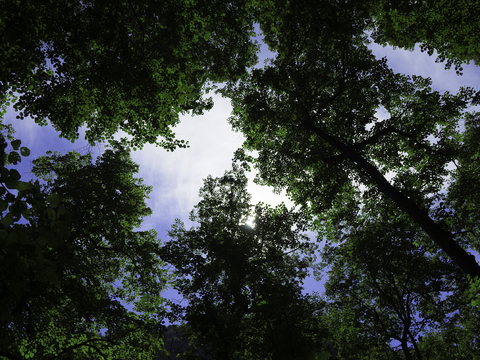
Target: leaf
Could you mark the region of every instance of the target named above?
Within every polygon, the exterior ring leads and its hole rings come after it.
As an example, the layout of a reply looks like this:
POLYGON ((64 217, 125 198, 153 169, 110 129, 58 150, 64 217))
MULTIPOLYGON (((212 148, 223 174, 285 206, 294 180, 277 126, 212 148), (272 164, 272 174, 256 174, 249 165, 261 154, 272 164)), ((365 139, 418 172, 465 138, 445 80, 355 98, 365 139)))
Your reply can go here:
POLYGON ((0 212, 1 212, 5 211, 8 207, 9 203, 8 202, 4 200, 0 200, 0 212))
POLYGON ((58 207, 61 201, 61 197, 57 194, 49 194, 47 197, 47 201, 48 201, 51 207, 58 207))
POLYGON ((18 182, 18 181, 13 179, 13 178, 10 177, 5 180, 5 185, 8 189, 12 189, 12 190, 17 188, 18 182))
POLYGON ((316 359, 321 360, 326 360, 330 359, 331 355, 330 352, 324 350, 324 351, 321 352, 316 358, 316 359))
POLYGON ((14 150, 18 150, 20 146, 21 142, 21 140, 17 139, 15 141, 14 139, 11 143, 11 145, 14 150))
POLYGON ((2 229, 0 229, 0 239, 2 239, 2 240, 7 238, 9 234, 8 233, 6 230, 2 229))
POLYGON ((51 284, 55 284, 58 283, 58 277, 56 273, 52 271, 47 271, 44 276, 45 276, 45 280, 51 283, 51 284))
POLYGON ((0 221, 4 227, 8 228, 9 227, 13 224, 13 218, 11 216, 7 215, 8 216, 3 217, 0 221))
POLYGON ((30 154, 30 150, 26 147, 21 147, 20 150, 21 155, 25 157, 29 156, 30 154))
POLYGON ((56 214, 55 210, 54 210, 51 208, 47 208, 46 210, 47 216, 49 220, 54 221, 56 220, 56 214))
POLYGON ((38 238, 38 242, 40 246, 45 246, 48 242, 48 238, 44 236, 39 236, 38 238))
POLYGON ((16 152, 13 151, 9 153, 7 158, 9 163, 11 163, 15 165, 19 163, 17 162, 21 162, 21 158, 19 154, 16 152))
POLYGON ((8 178, 14 181, 16 181, 20 180, 21 177, 19 173, 16 169, 10 169, 8 172, 8 178))
POLYGON ((30 182, 26 182, 20 181, 17 184, 17 190, 24 192, 32 189, 33 187, 33 186, 30 182))

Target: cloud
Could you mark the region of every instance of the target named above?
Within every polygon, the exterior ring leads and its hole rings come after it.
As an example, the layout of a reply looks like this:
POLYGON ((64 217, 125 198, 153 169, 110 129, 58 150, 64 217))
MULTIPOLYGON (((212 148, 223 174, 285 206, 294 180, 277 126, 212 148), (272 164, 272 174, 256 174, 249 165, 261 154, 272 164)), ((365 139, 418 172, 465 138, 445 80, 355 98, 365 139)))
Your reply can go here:
POLYGON ((449 70, 445 70, 445 63, 435 63, 437 56, 436 52, 430 57, 427 52, 421 52, 420 47, 417 45, 414 51, 407 51, 399 48, 395 49, 391 46, 382 47, 381 45, 373 43, 368 46, 377 58, 387 57, 387 64, 396 72, 409 75, 418 75, 424 77, 429 77, 433 80, 432 89, 442 93, 447 90, 453 93, 457 93, 461 86, 470 86, 478 90, 478 86, 480 74, 480 68, 472 63, 468 65, 463 65, 463 76, 457 76, 454 67, 449 70))
MULTIPOLYGON (((218 177, 231 168, 234 152, 242 145, 244 138, 242 134, 234 132, 227 121, 232 109, 229 100, 213 94, 215 105, 212 110, 201 116, 192 117, 188 115, 181 117, 181 123, 174 129, 177 138, 189 141, 190 148, 176 150, 172 153, 152 145, 147 145, 141 150, 132 153, 133 160, 140 165, 140 172, 139 176, 143 178, 146 184, 154 187, 149 202, 154 214, 151 218, 145 220, 144 227, 150 228, 155 227, 162 236, 174 221, 176 217, 188 224, 188 214, 199 201, 198 192, 203 185, 203 181, 207 176, 218 177)), ((273 194, 272 189, 253 184, 253 174, 248 174, 250 179, 249 190, 253 195, 252 202, 256 203, 260 201, 270 204, 275 205, 283 201, 289 201, 286 197, 273 194)))

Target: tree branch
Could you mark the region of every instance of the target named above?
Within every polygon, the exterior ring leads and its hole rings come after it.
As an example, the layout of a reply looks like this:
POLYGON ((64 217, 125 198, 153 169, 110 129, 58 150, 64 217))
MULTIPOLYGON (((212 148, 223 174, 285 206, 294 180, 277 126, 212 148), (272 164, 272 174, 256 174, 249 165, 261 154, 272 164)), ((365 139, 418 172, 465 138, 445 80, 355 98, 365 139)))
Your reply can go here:
MULTIPOLYGON (((393 133, 396 133, 410 139, 415 141, 417 146, 424 149, 428 150, 432 153, 439 154, 448 158, 454 162, 454 160, 448 155, 440 151, 434 149, 430 146, 422 143, 417 140, 414 135, 401 130, 397 129, 390 125, 384 128, 370 137, 353 145, 347 146, 352 150, 360 149, 366 146, 373 144, 381 138, 389 135, 393 133)), ((346 153, 343 153, 330 157, 322 159, 325 163, 330 164, 346 159, 347 157, 346 153)))
POLYGON ((102 351, 92 344, 89 342, 102 341, 114 344, 116 343, 112 341, 107 339, 102 338, 100 339, 90 339, 78 344, 73 345, 64 350, 52 358, 54 359, 59 357, 77 348, 79 348, 85 346, 93 348, 94 350, 98 352, 103 359, 107 359, 106 358, 102 351))
POLYGON ((276 256, 272 258, 258 259, 251 262, 252 263, 261 263, 270 262, 278 259, 283 257, 284 256, 289 254, 300 249, 300 247, 298 247, 289 251, 276 256))
POLYGON ((3 351, 0 351, 0 356, 5 357, 12 360, 22 360, 22 359, 18 357, 13 355, 13 354, 3 351))
POLYGON ((370 178, 371 182, 377 186, 378 190, 395 202, 399 208, 408 214, 413 221, 417 223, 463 272, 465 275, 470 274, 472 278, 480 275, 480 266, 476 261, 474 256, 466 252, 459 244, 455 242, 452 234, 444 229, 430 218, 426 210, 419 208, 417 204, 389 183, 382 173, 362 156, 353 149, 329 134, 314 123, 313 119, 309 118, 300 124, 304 129, 318 136, 331 145, 336 148, 347 158, 354 162, 357 169, 366 173, 370 178))

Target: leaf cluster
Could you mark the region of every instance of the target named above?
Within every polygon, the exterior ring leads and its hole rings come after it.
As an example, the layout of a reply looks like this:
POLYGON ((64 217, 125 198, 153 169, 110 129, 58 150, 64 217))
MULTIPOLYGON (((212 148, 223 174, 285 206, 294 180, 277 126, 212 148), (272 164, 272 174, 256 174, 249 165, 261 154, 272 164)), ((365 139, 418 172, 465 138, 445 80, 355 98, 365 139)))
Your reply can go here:
POLYGON ((374 219, 365 211, 365 216, 345 230, 340 244, 324 246, 321 253, 324 272, 329 275, 325 286, 326 312, 332 335, 331 340, 340 351, 340 358, 369 358, 374 348, 382 358, 397 358, 401 352, 406 359, 432 358, 432 343, 425 342, 425 338, 438 338, 437 346, 442 346, 444 355, 459 356, 460 352, 470 356, 478 356, 473 346, 477 341, 478 326, 472 324, 477 322, 478 310, 465 304, 463 292, 470 286, 459 271, 417 226, 410 224, 406 218, 385 216, 391 204, 382 202, 383 211, 374 219), (394 340, 399 346, 392 346, 394 340))
POLYGON ((14 106, 20 119, 31 117, 40 125, 51 124, 63 137, 73 141, 79 137, 79 128, 87 126, 85 137, 91 143, 113 140, 113 135, 120 130, 131 136, 130 145, 141 148, 145 143, 153 143, 170 150, 188 145, 182 140, 176 139, 172 127, 179 123, 179 113, 201 114, 212 107, 212 99, 203 97, 211 82, 235 78, 245 73, 245 67, 253 65, 256 60, 256 46, 251 39, 253 32, 253 19, 249 10, 252 1, 229 2, 196 0, 174 1, 120 1, 102 0, 75 2, 51 2, 42 0, 33 2, 8 1, 0 11, 0 95, 15 94, 19 98, 14 106))
MULTIPOLYGON (((117 143, 113 149, 109 149, 93 163, 90 155, 83 155, 73 152, 63 156, 55 153, 34 160, 33 173, 46 183, 22 182, 16 169, 2 168, 2 201, 3 213, 0 221, 1 251, 1 290, 2 294, 0 340, 1 355, 10 358, 74 358, 87 356, 105 359, 150 356, 162 347, 161 338, 164 316, 162 293, 168 281, 164 264, 157 255, 160 246, 155 231, 135 231, 143 218, 152 212, 144 203, 150 188, 134 177, 138 169, 123 144, 117 143), (134 310, 127 310, 124 303, 130 303, 134 310)), ((19 148, 19 141, 12 141, 12 148, 19 148)))
POLYGON ((480 53, 478 47, 478 33, 480 29, 478 20, 480 8, 476 1, 445 1, 400 1, 396 2, 378 1, 372 2, 371 13, 375 23, 373 27, 372 37, 378 44, 397 46, 401 48, 413 50, 418 43, 422 52, 426 51, 430 55, 437 54, 437 62, 446 62, 446 70, 454 64, 457 74, 461 74, 463 64, 472 61, 476 64, 480 65, 480 53))
POLYGON ((314 321, 310 314, 321 311, 321 305, 301 294, 300 284, 305 278, 314 258, 314 246, 303 233, 308 224, 300 214, 287 209, 283 204, 273 209, 263 204, 249 205, 250 196, 246 191, 247 180, 242 169, 236 165, 221 178, 208 177, 199 193, 201 198, 190 218, 200 225, 187 229, 179 219, 169 233, 171 240, 164 245, 162 258, 175 267, 176 278, 174 287, 184 298, 187 304, 178 308, 180 319, 188 324, 186 333, 195 345, 216 358, 229 359, 294 359, 300 356, 322 351, 322 335, 326 334, 318 322, 314 321), (243 224, 249 215, 254 217, 253 226, 243 224))

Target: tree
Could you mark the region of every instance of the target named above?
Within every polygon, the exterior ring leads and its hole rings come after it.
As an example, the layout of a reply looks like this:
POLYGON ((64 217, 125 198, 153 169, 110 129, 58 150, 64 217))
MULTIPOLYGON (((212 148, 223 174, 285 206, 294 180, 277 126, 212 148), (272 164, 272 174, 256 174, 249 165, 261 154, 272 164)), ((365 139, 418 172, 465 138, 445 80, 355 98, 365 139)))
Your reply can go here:
POLYGON ((0 10, 0 97, 10 93, 19 94, 14 108, 20 112, 19 118, 30 116, 41 125, 52 124, 62 137, 73 140, 79 138, 79 127, 87 126, 86 138, 90 143, 112 139, 117 130, 121 130, 132 136, 131 145, 141 147, 146 143, 155 143, 170 150, 187 144, 176 139, 172 127, 179 123, 179 114, 189 111, 197 115, 212 107, 212 100, 203 98, 210 82, 220 82, 238 77, 256 62, 256 46, 252 40, 253 31, 252 2, 248 0, 235 2, 198 0, 192 1, 114 1, 110 0, 62 1, 53 2, 41 0, 32 2, 11 0, 5 2, 0 10))
POLYGON ((142 184, 142 180, 134 177, 139 168, 130 158, 129 152, 123 143, 117 143, 94 162, 90 156, 71 152, 65 155, 54 153, 34 160, 33 173, 46 184, 40 187, 39 181, 24 183, 17 178, 5 179, 4 175, 14 175, 15 170, 2 170, 2 204, 7 204, 1 220, 0 234, 2 238, 0 282, 2 297, 0 339, 0 355, 10 359, 27 359, 32 357, 43 359, 81 358, 86 356, 97 359, 136 358, 153 354, 160 347, 165 311, 161 294, 168 282, 164 264, 156 254, 160 246, 155 231, 134 231, 151 212, 144 202, 152 188, 142 184), (130 304, 134 310, 128 310, 124 304, 130 304), (15 196, 10 189, 19 190, 15 196))
POLYGON ((480 65, 480 51, 478 45, 480 39, 478 35, 480 28, 480 10, 478 2, 465 0, 459 1, 451 1, 447 0, 437 1, 426 0, 422 1, 408 1, 378 1, 372 2, 372 15, 375 22, 373 27, 372 38, 378 43, 384 45, 391 45, 413 50, 418 43, 422 51, 427 51, 430 56, 437 50, 437 61, 447 61, 446 68, 450 68, 454 64, 458 75, 462 69, 461 64, 466 63, 473 60, 476 65, 480 65))
POLYGON ((201 200, 191 213, 190 220, 198 222, 199 226, 188 229, 178 220, 169 233, 171 239, 162 250, 164 260, 175 267, 177 278, 174 286, 188 303, 178 309, 181 320, 187 324, 186 333, 197 347, 204 349, 208 355, 221 359, 288 359, 305 358, 322 352, 322 338, 326 333, 312 315, 321 311, 322 305, 302 295, 300 283, 307 275, 307 269, 312 260, 314 247, 302 233, 307 224, 300 214, 287 209, 283 204, 273 208, 260 203, 254 207, 249 203, 250 197, 246 190, 247 179, 239 165, 235 166, 219 178, 208 177, 199 193, 201 200), (250 214, 255 217, 253 228, 244 224, 250 214))
POLYGON ((326 245, 321 252, 323 266, 328 274, 325 291, 329 327, 334 345, 341 350, 340 355, 341 359, 371 359, 372 348, 379 352, 378 357, 396 359, 432 359, 434 353, 441 349, 442 358, 470 359, 480 355, 474 346, 478 341, 479 326, 478 309, 466 304, 463 294, 469 287, 469 283, 447 257, 443 254, 417 225, 410 222, 407 216, 398 212, 391 201, 380 196, 378 200, 382 209, 380 213, 370 204, 364 207, 357 221, 351 223, 345 228, 338 245, 326 245), (427 345, 425 338, 442 340, 427 345), (400 344, 397 349, 391 345, 394 340, 400 344), (400 358, 398 350, 403 354, 400 358))
POLYGON ((480 113, 475 112, 465 114, 463 123, 464 129, 458 149, 458 157, 456 163, 456 171, 452 173, 451 180, 448 185, 446 195, 442 200, 445 202, 437 209, 442 212, 438 216, 444 218, 448 223, 454 233, 457 233, 466 238, 470 247, 480 253, 479 230, 478 225, 480 222, 480 179, 478 175, 480 172, 479 162, 480 152, 477 145, 480 140, 480 113))
MULTIPOLYGON (((296 204, 303 206, 316 220, 317 229, 322 229, 332 224, 328 211, 336 207, 345 209, 343 221, 347 221, 349 209, 342 208, 343 201, 356 195, 360 185, 367 189, 374 189, 392 199, 400 209, 410 216, 462 270, 473 278, 480 276, 480 267, 473 256, 468 253, 460 235, 453 233, 429 212, 431 203, 440 197, 442 186, 450 173, 447 165, 461 156, 462 133, 456 129, 468 105, 477 103, 473 89, 463 88, 455 95, 432 91, 430 79, 396 74, 387 67, 385 59, 377 60, 366 46, 364 28, 344 21, 356 16, 336 3, 339 12, 345 13, 341 20, 305 23, 304 10, 287 4, 281 10, 271 9, 278 22, 272 23, 267 19, 261 26, 266 35, 265 39, 277 55, 265 69, 255 69, 243 80, 231 83, 221 92, 231 98, 234 108, 230 122, 234 128, 245 135, 244 149, 259 152, 255 159, 240 150, 237 157, 252 160, 259 172, 258 183, 286 190, 296 204), (385 119, 377 118, 376 113, 381 107, 386 113, 385 119), (386 173, 394 174, 392 180, 387 180, 386 173)), ((306 10, 313 16, 322 9, 313 5, 306 10)))

